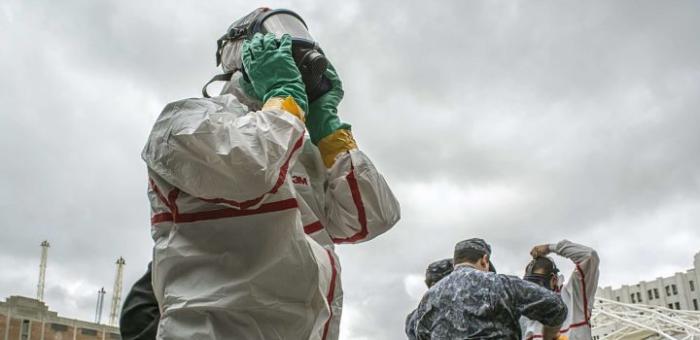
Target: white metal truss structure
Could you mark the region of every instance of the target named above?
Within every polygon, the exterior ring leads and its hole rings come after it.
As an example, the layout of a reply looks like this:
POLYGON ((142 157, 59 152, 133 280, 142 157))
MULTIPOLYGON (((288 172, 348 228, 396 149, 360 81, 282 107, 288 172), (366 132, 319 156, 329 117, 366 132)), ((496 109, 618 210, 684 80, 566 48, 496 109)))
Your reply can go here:
POLYGON ((629 304, 596 297, 593 313, 591 320, 593 327, 593 338, 614 340, 621 339, 671 339, 700 340, 700 311, 674 310, 663 307, 638 304, 629 304))
POLYGON ((120 309, 122 288, 123 276, 123 269, 125 264, 125 260, 121 256, 116 262, 117 266, 115 280, 112 295, 112 299, 110 313, 109 325, 116 326, 118 320, 120 315, 120 309))
POLYGON ((45 278, 46 274, 47 261, 48 249, 50 246, 49 242, 45 240, 41 244, 42 249, 40 263, 39 278, 37 288, 37 300, 42 301, 44 300, 45 278))

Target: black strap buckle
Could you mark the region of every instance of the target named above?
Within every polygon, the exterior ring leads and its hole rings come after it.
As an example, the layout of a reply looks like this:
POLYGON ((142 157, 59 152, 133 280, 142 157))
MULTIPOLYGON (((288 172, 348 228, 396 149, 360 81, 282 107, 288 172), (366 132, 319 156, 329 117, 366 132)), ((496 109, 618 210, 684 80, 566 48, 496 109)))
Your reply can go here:
POLYGON ((203 97, 207 98, 211 98, 207 91, 207 86, 216 81, 230 81, 235 70, 230 72, 216 75, 209 80, 203 87, 202 89, 202 93, 203 97))

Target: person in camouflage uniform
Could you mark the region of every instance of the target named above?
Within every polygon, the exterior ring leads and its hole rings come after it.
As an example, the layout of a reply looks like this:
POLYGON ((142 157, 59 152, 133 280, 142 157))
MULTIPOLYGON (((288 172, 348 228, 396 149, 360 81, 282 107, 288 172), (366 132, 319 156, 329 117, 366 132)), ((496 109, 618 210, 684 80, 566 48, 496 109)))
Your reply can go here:
POLYGON ((543 339, 558 339, 558 331, 567 314, 567 308, 558 295, 542 287, 515 277, 489 272, 490 264, 491 248, 484 240, 475 238, 459 242, 455 247, 453 272, 430 288, 421 301, 415 313, 415 339, 521 339, 519 319, 522 315, 545 324, 543 339))
POLYGON ((425 282, 428 289, 443 278, 450 274, 453 270, 453 259, 449 258, 444 259, 432 262, 426 269, 425 274, 425 282))
MULTIPOLYGON (((432 262, 426 269, 425 274, 425 282, 427 287, 429 288, 453 271, 453 260, 450 258, 432 262)), ((414 317, 416 310, 414 310, 408 314, 405 324, 405 332, 409 338, 415 338, 415 319, 414 317)))

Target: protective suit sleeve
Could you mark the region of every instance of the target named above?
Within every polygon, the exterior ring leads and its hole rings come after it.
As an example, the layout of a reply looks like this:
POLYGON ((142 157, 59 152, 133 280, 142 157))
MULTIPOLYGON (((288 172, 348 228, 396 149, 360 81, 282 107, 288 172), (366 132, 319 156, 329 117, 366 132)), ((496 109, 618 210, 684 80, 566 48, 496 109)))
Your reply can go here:
POLYGON ((558 327, 565 321, 567 314, 567 307, 559 295, 540 286, 530 282, 516 278, 507 277, 503 275, 501 279, 510 281, 508 285, 503 285, 510 291, 508 294, 513 297, 513 301, 518 312, 530 319, 535 320, 549 327, 558 327))
POLYGON ((325 227, 334 243, 357 243, 369 240, 385 232, 393 226, 400 218, 400 206, 384 178, 365 154, 361 150, 353 149, 339 154, 332 166, 328 171, 327 186, 325 194, 325 227))
POLYGON ((575 263, 581 263, 587 261, 593 260, 593 262, 597 263, 599 259, 596 251, 589 247, 583 245, 577 244, 568 240, 563 240, 555 244, 550 244, 550 250, 560 256, 565 257, 571 260, 575 263))
POLYGON ((599 266, 600 260, 596 251, 592 248, 566 240, 562 240, 556 244, 550 245, 550 249, 555 253, 571 260, 575 263, 575 268, 565 287, 576 300, 580 302, 571 307, 577 309, 572 311, 574 315, 574 320, 589 320, 593 306, 593 300, 597 289, 599 276, 599 266), (578 314, 584 314, 579 316, 578 314))
POLYGON ((303 143, 305 127, 299 115, 293 113, 294 100, 289 97, 267 102, 261 111, 247 113, 247 108, 241 104, 231 94, 213 98, 188 99, 168 104, 157 120, 142 155, 149 168, 174 186, 193 196, 206 199, 224 199, 240 206, 253 204, 266 193, 275 191, 283 182, 287 171, 292 165, 303 143))

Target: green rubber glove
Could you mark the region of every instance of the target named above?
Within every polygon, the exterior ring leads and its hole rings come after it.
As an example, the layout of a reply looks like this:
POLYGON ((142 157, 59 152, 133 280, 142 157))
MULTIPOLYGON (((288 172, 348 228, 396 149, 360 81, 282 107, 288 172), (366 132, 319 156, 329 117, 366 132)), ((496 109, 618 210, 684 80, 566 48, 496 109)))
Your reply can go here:
POLYGON ((256 96, 264 102, 273 97, 285 98, 291 95, 304 112, 308 112, 307 96, 301 76, 292 56, 292 40, 288 34, 283 35, 279 41, 275 38, 275 34, 269 33, 264 36, 257 32, 253 38, 244 42, 242 49, 242 61, 251 83, 256 96))
POLYGON ((261 101, 262 99, 256 95, 255 91, 252 85, 249 81, 245 80, 245 77, 240 76, 239 81, 238 80, 239 85, 243 91, 248 97, 256 99, 256 100, 261 101))
POLYGON ((337 108, 343 98, 344 94, 341 81, 334 67, 329 63, 324 75, 331 81, 331 89, 309 105, 309 110, 306 117, 306 125, 310 135, 312 143, 316 145, 325 137, 340 129, 345 129, 350 130, 351 125, 341 121, 337 114, 337 108))

